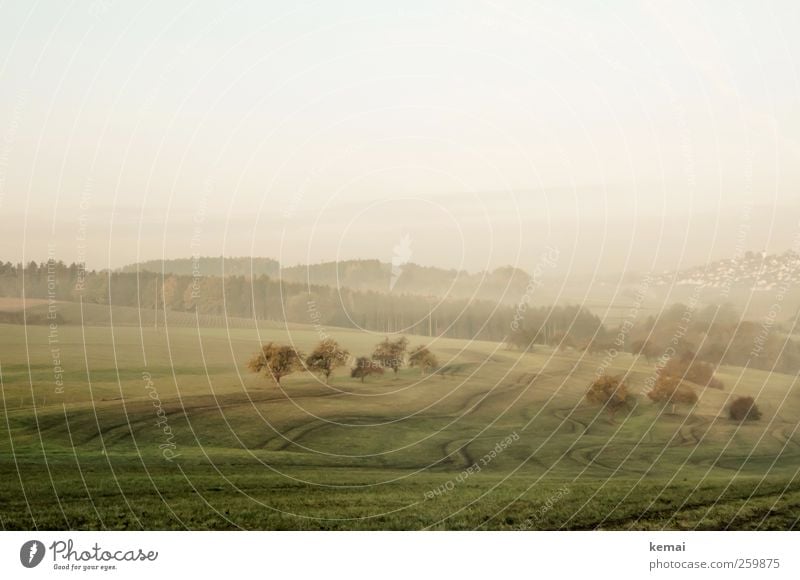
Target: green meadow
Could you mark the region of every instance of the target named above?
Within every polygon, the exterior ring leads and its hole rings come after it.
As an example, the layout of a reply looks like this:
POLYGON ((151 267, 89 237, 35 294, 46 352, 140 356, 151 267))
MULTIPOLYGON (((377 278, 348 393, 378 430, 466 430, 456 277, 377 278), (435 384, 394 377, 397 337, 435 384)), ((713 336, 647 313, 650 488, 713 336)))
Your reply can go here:
POLYGON ((800 516, 800 392, 793 376, 728 366, 718 369, 725 390, 699 389, 699 402, 692 408, 662 408, 640 393, 654 367, 642 358, 621 352, 609 362, 599 355, 541 347, 525 354, 496 343, 408 336, 411 346, 428 343, 443 368, 428 376, 412 368, 369 378, 363 383, 338 368, 329 386, 305 371, 284 378, 281 387, 246 370, 246 362, 262 342, 290 342, 307 353, 325 332, 356 356, 369 355, 382 334, 308 326, 258 326, 181 314, 155 325, 152 313, 64 304, 59 326, 0 324, 0 362, 2 381, 0 432, 0 529, 792 529, 800 516), (625 373, 638 404, 612 418, 583 400, 599 366, 608 364, 609 373, 625 373), (760 420, 739 425, 728 418, 727 407, 733 395, 754 395, 763 414, 760 420))

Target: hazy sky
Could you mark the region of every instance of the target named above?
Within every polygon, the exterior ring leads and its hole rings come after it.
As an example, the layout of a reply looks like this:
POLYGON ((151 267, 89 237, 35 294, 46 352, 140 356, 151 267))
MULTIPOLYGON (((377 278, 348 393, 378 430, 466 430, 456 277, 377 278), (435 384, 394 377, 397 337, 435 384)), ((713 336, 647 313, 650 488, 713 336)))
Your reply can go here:
POLYGON ((0 4, 0 228, 3 232, 2 259, 46 259, 49 246, 63 260, 86 259, 91 267, 117 266, 140 259, 208 254, 272 256, 287 264, 358 257, 391 261, 396 243, 409 235, 413 262, 471 269, 512 264, 531 270, 546 244, 562 250, 561 270, 666 268, 750 249, 787 249, 797 230, 800 175, 800 20, 797 2, 218 2, 22 1, 0 4))

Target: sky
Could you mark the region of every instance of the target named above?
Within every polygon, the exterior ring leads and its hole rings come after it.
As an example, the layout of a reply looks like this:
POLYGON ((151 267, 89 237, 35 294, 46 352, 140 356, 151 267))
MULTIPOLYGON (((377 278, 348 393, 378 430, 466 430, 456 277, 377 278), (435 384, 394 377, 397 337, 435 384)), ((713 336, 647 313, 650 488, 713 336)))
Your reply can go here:
POLYGON ((274 257, 286 265, 355 258, 392 259, 398 242, 408 237, 412 262, 473 271, 511 264, 531 271, 546 247, 560 249, 559 272, 671 269, 751 250, 782 251, 790 247, 800 225, 800 74, 800 9, 795 2, 215 2, 25 1, 0 3, 0 230, 3 234, 2 260, 78 260, 93 268, 117 267, 139 260, 207 255, 274 257))

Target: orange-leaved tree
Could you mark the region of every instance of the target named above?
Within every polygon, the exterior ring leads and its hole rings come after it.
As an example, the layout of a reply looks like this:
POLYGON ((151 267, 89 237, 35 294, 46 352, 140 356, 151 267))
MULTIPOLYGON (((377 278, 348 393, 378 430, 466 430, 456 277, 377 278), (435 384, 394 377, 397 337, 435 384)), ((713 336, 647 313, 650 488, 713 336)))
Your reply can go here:
POLYGON ((247 365, 250 371, 256 373, 262 373, 266 376, 273 379, 279 387, 282 378, 298 369, 301 365, 302 355, 292 346, 270 342, 263 345, 259 351, 252 356, 247 365))
POLYGON ((660 403, 665 405, 670 404, 672 409, 673 414, 678 404, 693 405, 698 401, 698 396, 692 387, 686 382, 677 377, 669 376, 659 376, 655 384, 653 389, 646 394, 653 402, 660 403))
POLYGON ((589 403, 602 406, 604 410, 608 413, 612 420, 617 412, 632 405, 634 400, 633 396, 628 393, 627 386, 622 376, 616 376, 602 375, 593 381, 590 385, 585 397, 589 403))

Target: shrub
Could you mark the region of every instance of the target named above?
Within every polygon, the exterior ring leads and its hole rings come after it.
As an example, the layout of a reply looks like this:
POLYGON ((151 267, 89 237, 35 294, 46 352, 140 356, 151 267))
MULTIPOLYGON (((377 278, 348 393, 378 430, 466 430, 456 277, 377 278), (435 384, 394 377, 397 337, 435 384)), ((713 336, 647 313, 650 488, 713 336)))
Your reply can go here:
POLYGON ((761 418, 761 413, 756 406, 754 398, 748 396, 746 397, 739 397, 732 402, 729 409, 730 418, 737 421, 757 420, 761 418))

